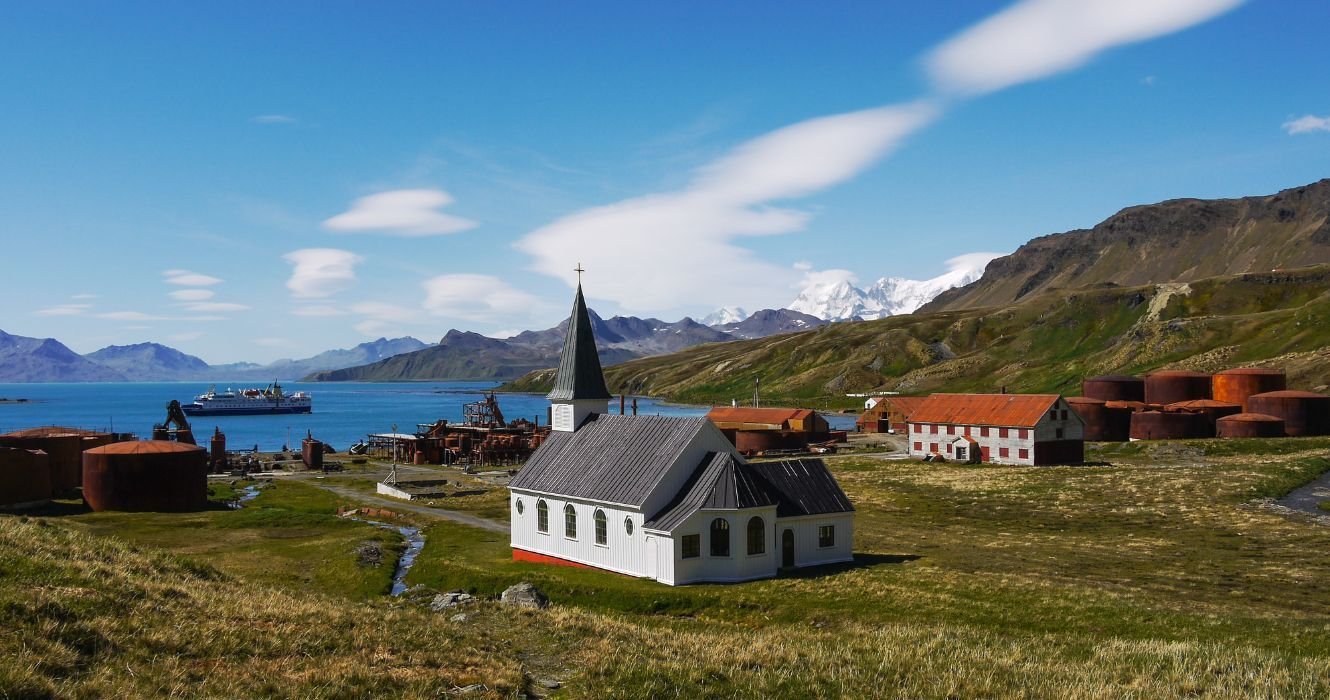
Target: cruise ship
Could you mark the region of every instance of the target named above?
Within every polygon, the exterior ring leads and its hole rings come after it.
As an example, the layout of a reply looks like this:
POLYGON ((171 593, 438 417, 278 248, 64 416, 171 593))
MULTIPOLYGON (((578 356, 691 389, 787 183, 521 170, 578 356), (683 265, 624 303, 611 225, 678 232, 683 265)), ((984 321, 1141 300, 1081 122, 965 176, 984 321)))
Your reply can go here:
POLYGON ((205 393, 196 396, 194 402, 182 406, 184 414, 192 416, 252 415, 309 413, 312 411, 312 397, 306 392, 296 392, 288 395, 284 394, 280 385, 275 383, 263 389, 228 390, 218 393, 214 385, 205 393))

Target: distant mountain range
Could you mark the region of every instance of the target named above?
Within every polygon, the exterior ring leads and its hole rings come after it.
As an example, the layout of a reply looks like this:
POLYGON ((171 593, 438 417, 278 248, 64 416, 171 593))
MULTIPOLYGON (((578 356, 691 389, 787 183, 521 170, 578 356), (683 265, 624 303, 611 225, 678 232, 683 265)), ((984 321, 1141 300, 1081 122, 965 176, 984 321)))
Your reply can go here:
MULTIPOLYGON (((534 370, 557 364, 567 324, 567 319, 557 326, 539 331, 526 331, 506 339, 496 339, 469 332, 449 331, 439 344, 365 365, 312 373, 306 379, 312 381, 400 381, 442 379, 513 379, 534 370)), ((798 312, 768 309, 757 312, 743 320, 713 327, 686 318, 675 322, 619 316, 604 319, 591 310, 590 315, 602 363, 607 366, 641 357, 665 354, 706 343, 716 343, 804 330, 827 322, 798 312)))
POLYGON ((861 289, 844 279, 814 283, 805 288, 789 306, 790 309, 829 321, 856 320, 871 320, 911 313, 947 290, 967 285, 981 278, 988 263, 997 256, 993 254, 976 253, 958 257, 948 261, 949 271, 939 276, 925 280, 913 280, 897 277, 883 277, 865 289, 861 289))
POLYGON ((266 365, 239 363, 212 366, 199 358, 157 343, 110 346, 85 355, 80 355, 54 339, 39 339, 13 335, 0 331, 0 382, 103 382, 126 381, 254 381, 295 380, 315 371, 377 361, 394 355, 428 346, 415 338, 380 339, 361 344, 349 349, 331 350, 303 360, 282 359, 266 365))

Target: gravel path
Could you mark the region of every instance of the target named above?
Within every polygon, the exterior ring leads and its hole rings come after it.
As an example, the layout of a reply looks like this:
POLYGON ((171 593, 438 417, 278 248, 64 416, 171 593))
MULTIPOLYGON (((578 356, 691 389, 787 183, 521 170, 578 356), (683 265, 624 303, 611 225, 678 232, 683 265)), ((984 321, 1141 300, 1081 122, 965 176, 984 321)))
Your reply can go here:
POLYGON ((509 533, 509 525, 473 515, 468 513, 412 504, 401 500, 381 498, 348 488, 321 483, 309 478, 305 482, 347 498, 395 511, 405 511, 448 520, 470 526, 495 532, 509 533))

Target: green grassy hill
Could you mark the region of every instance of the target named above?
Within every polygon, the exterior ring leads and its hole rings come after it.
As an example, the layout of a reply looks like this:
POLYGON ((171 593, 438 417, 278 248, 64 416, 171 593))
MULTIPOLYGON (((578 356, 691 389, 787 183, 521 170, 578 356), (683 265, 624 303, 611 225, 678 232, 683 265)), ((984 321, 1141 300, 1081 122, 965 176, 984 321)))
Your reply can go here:
MULTIPOLYGON (((643 394, 696 403, 721 402, 748 397, 759 378, 765 399, 823 406, 852 405, 845 393, 884 390, 920 393, 939 391, 1048 391, 1076 395, 1083 377, 1112 372, 1138 373, 1168 366, 1209 371, 1240 365, 1279 366, 1288 370, 1291 386, 1317 388, 1330 381, 1330 264, 1294 270, 1209 278, 1191 283, 1044 292, 1007 308, 966 309, 893 317, 876 321, 834 324, 806 332, 756 340, 699 346, 668 355, 635 360, 605 369, 611 391, 643 394)), ((514 391, 544 391, 552 384, 553 370, 540 370, 506 386, 514 391)))

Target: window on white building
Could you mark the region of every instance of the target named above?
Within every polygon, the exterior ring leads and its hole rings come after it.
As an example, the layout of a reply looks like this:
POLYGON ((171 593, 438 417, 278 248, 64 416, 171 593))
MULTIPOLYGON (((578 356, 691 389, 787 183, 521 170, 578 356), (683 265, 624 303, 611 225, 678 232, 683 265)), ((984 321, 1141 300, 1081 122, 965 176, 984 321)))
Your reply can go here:
POLYGON ((564 509, 565 521, 565 537, 572 539, 576 539, 577 535, 577 518, 575 509, 571 504, 567 504, 564 509))
POLYGON ((730 556, 730 541, 729 524, 727 520, 723 518, 717 518, 712 521, 710 529, 710 555, 716 557, 726 557, 730 556))
POLYGON ((605 514, 602 510, 597 509, 594 514, 595 543, 599 545, 607 545, 607 520, 605 514))
POLYGON ((818 537, 819 547, 826 548, 835 546, 835 525, 822 525, 818 527, 818 537))
POLYGON ((634 524, 631 517, 626 517, 624 523, 625 531, 628 536, 632 536, 634 529, 634 524))
POLYGON ((537 531, 543 533, 548 533, 549 529, 548 522, 548 507, 545 501, 542 499, 537 502, 537 531))
POLYGON ((516 500, 516 508, 518 515, 522 515, 524 512, 524 502, 520 498, 516 500))
POLYGON ((750 555, 759 555, 765 553, 765 525, 762 518, 754 516, 748 521, 747 530, 747 553, 750 555))
POLYGON ((681 557, 685 559, 700 557, 700 534, 692 534, 690 535, 684 535, 681 539, 681 557))

